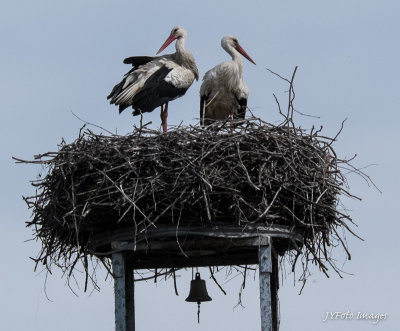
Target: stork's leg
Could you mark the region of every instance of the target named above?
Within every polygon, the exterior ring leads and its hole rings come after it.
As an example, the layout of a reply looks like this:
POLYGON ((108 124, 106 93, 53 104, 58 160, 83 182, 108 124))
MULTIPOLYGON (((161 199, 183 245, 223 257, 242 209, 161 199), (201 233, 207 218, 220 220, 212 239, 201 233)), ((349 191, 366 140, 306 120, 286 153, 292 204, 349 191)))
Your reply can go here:
POLYGON ((168 101, 165 105, 164 110, 164 123, 163 132, 167 132, 167 125, 168 109, 168 101))
POLYGON ((161 105, 160 110, 161 108, 160 114, 161 122, 161 126, 163 129, 164 131, 164 120, 165 122, 164 115, 164 105, 161 105))
POLYGON ((229 120, 233 120, 234 118, 234 111, 233 108, 230 112, 228 119, 229 117, 229 120))
POLYGON ((167 132, 167 126, 168 108, 168 103, 167 103, 163 105, 162 104, 161 109, 160 115, 163 131, 164 133, 167 132))

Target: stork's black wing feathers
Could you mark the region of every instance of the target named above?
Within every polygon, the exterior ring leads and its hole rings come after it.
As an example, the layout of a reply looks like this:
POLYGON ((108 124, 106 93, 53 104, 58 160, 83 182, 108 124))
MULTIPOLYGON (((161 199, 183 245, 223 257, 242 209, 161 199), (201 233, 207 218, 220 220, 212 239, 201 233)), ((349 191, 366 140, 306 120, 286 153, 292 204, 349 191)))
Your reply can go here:
POLYGON ((245 98, 241 98, 243 99, 237 99, 239 103, 240 107, 237 110, 236 115, 235 113, 235 118, 237 118, 244 119, 245 117, 247 106, 247 99, 245 98))
POLYGON ((125 64, 132 64, 132 66, 136 67, 140 67, 139 66, 147 63, 152 61, 154 58, 155 57, 145 56, 132 56, 134 57, 129 57, 124 59, 123 62, 125 64))
POLYGON ((165 78, 172 69, 163 66, 150 76, 145 83, 142 89, 137 93, 133 99, 132 106, 134 109, 133 115, 138 115, 144 112, 150 112, 156 108, 185 94, 188 88, 179 88, 173 85, 172 83, 165 81, 165 78))

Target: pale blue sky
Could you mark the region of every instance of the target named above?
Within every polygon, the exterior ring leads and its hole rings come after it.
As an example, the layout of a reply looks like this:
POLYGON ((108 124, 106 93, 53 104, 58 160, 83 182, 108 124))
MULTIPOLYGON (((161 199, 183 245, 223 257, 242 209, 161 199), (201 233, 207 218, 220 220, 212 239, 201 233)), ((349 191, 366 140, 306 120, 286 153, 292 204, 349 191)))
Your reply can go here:
MULTIPOLYGON (((297 110, 319 116, 320 120, 298 117, 298 123, 305 127, 322 124, 326 135, 335 135, 343 119, 349 118, 335 148, 340 157, 349 157, 357 152, 356 166, 376 165, 366 169, 383 192, 379 193, 355 176, 349 175, 351 192, 363 198, 362 202, 343 200, 358 225, 356 230, 366 241, 347 237, 353 258, 343 269, 351 274, 341 279, 331 272, 331 279, 327 279, 315 269, 302 295, 298 296, 299 286, 294 287, 292 274, 287 276, 280 288, 281 330, 400 330, 399 308, 400 272, 397 243, 399 230, 398 202, 399 172, 398 126, 400 102, 399 85, 400 69, 399 24, 400 4, 396 1, 381 0, 295 1, 158 1, 38 1, 18 0, 3 4, 0 13, 0 90, 1 102, 0 125, 3 135, 0 152, 2 180, 0 188, 2 217, 0 247, 3 254, 0 270, 0 329, 5 330, 112 330, 114 326, 112 281, 104 279, 105 273, 98 274, 101 291, 89 295, 79 291, 79 298, 75 297, 57 271, 47 281, 48 302, 43 290, 45 274, 33 273, 33 264, 28 258, 38 251, 39 243, 25 242, 32 234, 23 225, 31 216, 20 196, 34 193, 29 183, 40 171, 39 167, 13 164, 11 155, 29 159, 34 154, 55 149, 63 136, 69 143, 75 138, 82 123, 72 115, 71 110, 82 118, 113 131, 126 134, 138 120, 127 111, 118 116, 117 108, 108 104, 105 96, 129 68, 122 63, 123 58, 134 55, 152 55, 157 51, 174 25, 183 25, 188 32, 187 46, 195 56, 201 76, 210 68, 229 57, 220 47, 221 36, 233 34, 258 65, 244 61, 244 79, 250 89, 249 106, 256 115, 273 122, 279 118, 272 94, 276 93, 284 105, 286 85, 266 71, 267 67, 287 77, 297 64, 299 68, 295 82, 297 110), (388 319, 375 325, 368 321, 333 321, 322 323, 327 311, 389 313, 388 319)), ((187 297, 190 273, 183 273, 179 283, 180 297, 174 296, 172 282, 138 284, 136 295, 136 312, 137 330, 217 330, 259 330, 258 281, 249 279, 242 298, 247 309, 235 308, 240 282, 238 278, 225 285, 230 294, 225 298, 211 281, 207 282, 213 301, 202 305, 201 325, 196 324, 196 307, 183 301, 187 297)), ((196 124, 200 82, 195 82, 184 97, 169 104, 169 124, 196 124)), ((159 111, 145 115, 145 120, 159 125, 159 111)), ((343 252, 338 249, 339 266, 343 261, 343 252)), ((170 45, 165 52, 174 52, 170 45)))

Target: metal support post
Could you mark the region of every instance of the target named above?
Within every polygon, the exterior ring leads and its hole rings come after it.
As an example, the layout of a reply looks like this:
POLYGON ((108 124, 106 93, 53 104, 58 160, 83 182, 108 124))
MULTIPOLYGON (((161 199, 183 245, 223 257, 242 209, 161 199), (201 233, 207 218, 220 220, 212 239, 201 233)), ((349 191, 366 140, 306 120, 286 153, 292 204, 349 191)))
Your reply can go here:
POLYGON ((262 243, 259 248, 259 273, 260 295, 261 321, 261 331, 278 331, 277 312, 277 277, 274 277, 273 266, 273 260, 271 242, 270 237, 267 243, 262 243))
POLYGON ((112 261, 114 280, 115 304, 115 331, 135 331, 134 298, 133 268, 125 259, 123 253, 116 253, 112 255, 112 261))

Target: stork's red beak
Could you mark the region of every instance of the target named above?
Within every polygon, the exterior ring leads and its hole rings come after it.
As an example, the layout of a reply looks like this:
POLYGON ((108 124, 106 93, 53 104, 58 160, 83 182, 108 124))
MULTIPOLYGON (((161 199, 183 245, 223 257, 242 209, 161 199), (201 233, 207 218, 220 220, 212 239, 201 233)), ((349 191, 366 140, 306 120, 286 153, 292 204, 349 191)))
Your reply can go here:
POLYGON ((256 65, 256 64, 250 57, 243 48, 239 45, 237 45, 236 50, 240 53, 248 60, 252 63, 256 65))
POLYGON ((172 42, 177 38, 173 35, 170 35, 161 47, 156 54, 157 55, 161 52, 172 42))

